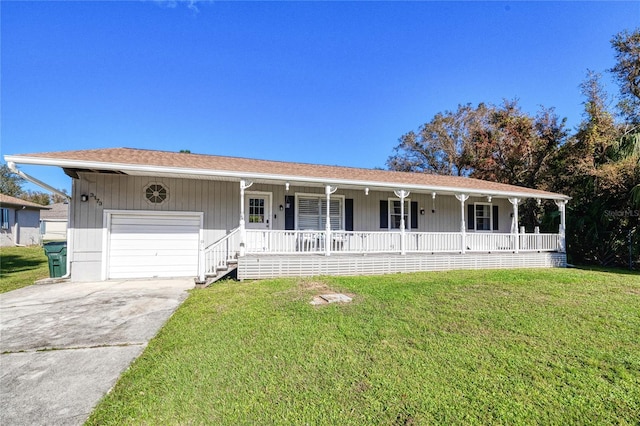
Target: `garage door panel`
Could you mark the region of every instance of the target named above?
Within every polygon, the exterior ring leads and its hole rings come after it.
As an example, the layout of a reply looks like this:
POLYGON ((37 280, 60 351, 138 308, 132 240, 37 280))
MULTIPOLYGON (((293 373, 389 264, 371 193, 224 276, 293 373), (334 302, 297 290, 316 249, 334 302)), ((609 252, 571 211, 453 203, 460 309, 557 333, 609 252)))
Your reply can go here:
POLYGON ((198 264, 199 236, 201 224, 201 216, 192 214, 121 213, 113 213, 111 217, 108 258, 108 278, 130 278, 196 276, 198 272, 198 264))
POLYGON ((198 240, 175 240, 165 239, 160 242, 165 244, 157 245, 158 241, 148 240, 141 241, 139 240, 132 239, 130 240, 126 240, 112 241, 112 250, 136 250, 145 249, 162 251, 163 250, 189 250, 193 249, 194 243, 197 244, 198 240), (155 244, 155 247, 150 247, 151 244, 155 244))

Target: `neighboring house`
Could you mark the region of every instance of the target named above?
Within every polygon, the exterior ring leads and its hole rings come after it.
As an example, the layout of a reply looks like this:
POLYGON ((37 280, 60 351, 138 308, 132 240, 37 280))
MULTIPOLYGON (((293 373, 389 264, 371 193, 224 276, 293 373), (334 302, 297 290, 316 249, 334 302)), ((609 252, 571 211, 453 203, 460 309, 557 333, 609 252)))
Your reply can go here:
POLYGON ((120 148, 4 156, 8 163, 57 166, 73 179, 70 213, 68 252, 72 279, 78 281, 141 277, 193 276, 201 279, 236 266, 238 279, 286 276, 377 274, 426 270, 565 266, 565 195, 468 178, 179 153, 120 148), (518 224, 518 206, 524 199, 555 200, 562 220, 557 234, 523 233, 518 224))
POLYGON ((49 206, 49 210, 42 211, 40 215, 40 233, 43 241, 64 241, 67 237, 67 228, 69 212, 69 202, 50 204, 49 206))
POLYGON ((31 245, 40 244, 40 215, 42 210, 47 210, 48 207, 3 194, 0 194, 0 246, 31 245))

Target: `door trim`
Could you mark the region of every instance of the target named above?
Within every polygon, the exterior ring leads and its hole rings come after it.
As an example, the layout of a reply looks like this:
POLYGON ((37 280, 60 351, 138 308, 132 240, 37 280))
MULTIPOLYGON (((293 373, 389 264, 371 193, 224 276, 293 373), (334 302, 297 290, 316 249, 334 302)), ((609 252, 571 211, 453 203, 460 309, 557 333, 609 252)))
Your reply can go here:
MULTIPOLYGON (((266 218, 269 222, 268 221, 269 227, 266 229, 273 229, 273 193, 265 191, 245 191, 245 201, 244 199, 245 207, 245 217, 248 217, 248 202, 249 198, 253 195, 265 197, 268 197, 269 203, 268 211, 265 212, 266 218)), ((252 229, 247 226, 249 222, 245 220, 245 227, 248 229, 252 229)))

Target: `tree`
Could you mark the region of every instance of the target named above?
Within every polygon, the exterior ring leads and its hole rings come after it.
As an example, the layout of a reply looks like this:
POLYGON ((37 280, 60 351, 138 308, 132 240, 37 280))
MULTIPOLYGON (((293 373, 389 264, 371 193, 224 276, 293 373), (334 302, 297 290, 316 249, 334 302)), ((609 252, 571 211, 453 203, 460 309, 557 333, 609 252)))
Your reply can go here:
POLYGON ((23 192, 22 188, 22 184, 25 182, 23 178, 19 176, 12 172, 6 164, 0 165, 0 193, 11 196, 16 197, 20 196, 23 192))
POLYGON ((466 176, 471 172, 471 136, 474 128, 480 120, 480 116, 487 110, 482 104, 475 109, 469 104, 465 105, 459 105, 456 111, 447 111, 435 115, 432 120, 422 125, 417 132, 412 131, 404 135, 399 139, 399 143, 394 149, 394 154, 387 159, 387 166, 392 170, 466 176))
MULTIPOLYGON (((52 195, 51 193, 51 203, 62 203, 67 201, 68 200, 67 198, 57 194, 53 193, 52 195)), ((60 192, 67 194, 67 190, 65 189, 61 189, 60 192)))
POLYGON ((611 42, 615 52, 616 65, 610 70, 616 78, 620 87, 620 97, 619 108, 628 121, 633 124, 640 124, 640 27, 631 32, 627 30, 621 32, 615 35, 611 42))
POLYGON ((27 191, 21 194, 19 198, 23 199, 23 200, 46 206, 51 203, 51 197, 49 193, 38 191, 27 191))
POLYGON ((548 163, 568 135, 565 125, 566 119, 560 119, 552 109, 542 108, 536 117, 532 117, 521 110, 516 101, 504 101, 503 105, 490 108, 485 124, 476 126, 473 137, 474 157, 471 162, 473 168, 472 177, 504 183, 536 188, 545 186, 548 173, 548 163))
POLYGON ((615 122, 613 113, 608 109, 608 96, 600 84, 600 76, 590 71, 581 87, 584 98, 584 117, 576 133, 560 151, 555 166, 555 180, 553 189, 571 196, 572 200, 568 208, 568 246, 574 262, 598 263, 604 265, 623 262, 627 255, 626 242, 628 233, 633 227, 632 216, 625 213, 630 210, 633 194, 633 188, 638 182, 640 171, 635 147, 630 147, 630 141, 624 138, 623 127, 615 122))

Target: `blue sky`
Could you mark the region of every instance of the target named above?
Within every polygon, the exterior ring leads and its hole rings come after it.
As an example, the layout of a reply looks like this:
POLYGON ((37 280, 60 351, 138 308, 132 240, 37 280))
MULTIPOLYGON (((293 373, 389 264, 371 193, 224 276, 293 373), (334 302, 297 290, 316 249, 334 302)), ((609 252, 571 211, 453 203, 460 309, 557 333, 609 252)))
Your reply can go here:
MULTIPOLYGON (((383 166, 400 136, 428 121, 438 112, 455 109, 459 103, 499 103, 504 99, 518 98, 524 110, 533 114, 542 106, 552 107, 574 127, 580 122, 582 107, 579 86, 588 68, 603 73, 615 63, 609 41, 616 32, 640 26, 640 2, 212 2, 106 1, 102 2, 2 1, 1 8, 1 152, 7 154, 113 147, 128 147, 226 155, 372 168, 383 166)), ((26 171, 56 187, 70 189, 70 179, 57 169, 42 167, 22 167, 26 171)))

